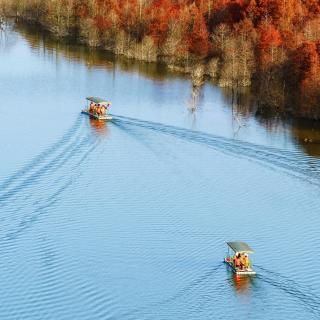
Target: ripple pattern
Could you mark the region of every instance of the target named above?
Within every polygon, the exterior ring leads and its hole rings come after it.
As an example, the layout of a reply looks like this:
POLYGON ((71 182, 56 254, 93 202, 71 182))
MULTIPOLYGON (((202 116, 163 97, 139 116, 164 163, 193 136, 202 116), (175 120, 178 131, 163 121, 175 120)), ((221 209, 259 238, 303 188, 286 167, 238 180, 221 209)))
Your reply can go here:
POLYGON ((218 150, 221 152, 256 161, 264 165, 274 169, 280 169, 288 173, 313 184, 320 185, 320 160, 311 156, 307 156, 302 153, 270 147, 258 145, 251 143, 205 133, 158 123, 131 118, 122 116, 114 115, 114 123, 119 126, 129 125, 139 127, 169 135, 191 142, 203 144, 218 150))

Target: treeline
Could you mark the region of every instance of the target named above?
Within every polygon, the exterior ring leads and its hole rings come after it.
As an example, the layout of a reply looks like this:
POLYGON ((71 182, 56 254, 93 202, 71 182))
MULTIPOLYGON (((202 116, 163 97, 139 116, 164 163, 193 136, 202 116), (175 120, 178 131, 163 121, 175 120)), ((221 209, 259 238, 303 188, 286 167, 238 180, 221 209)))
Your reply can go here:
POLYGON ((311 118, 320 118, 320 0, 130 0, 4 0, 2 5, 5 14, 14 16, 40 24, 58 37, 75 37, 91 46, 98 46, 129 57, 149 61, 163 60, 171 67, 191 73, 195 85, 202 83, 204 74, 212 77, 220 86, 237 87, 251 85, 255 91, 260 105, 260 111, 275 110, 311 118))

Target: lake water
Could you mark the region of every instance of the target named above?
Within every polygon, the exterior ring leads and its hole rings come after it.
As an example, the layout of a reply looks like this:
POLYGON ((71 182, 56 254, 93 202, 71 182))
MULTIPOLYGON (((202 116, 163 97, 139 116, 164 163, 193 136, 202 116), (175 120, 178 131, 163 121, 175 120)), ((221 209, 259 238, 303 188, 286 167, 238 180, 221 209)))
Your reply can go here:
POLYGON ((320 319, 320 278, 317 273, 320 247, 320 159, 320 131, 318 125, 295 120, 268 119, 254 115, 254 104, 248 94, 243 94, 241 101, 233 102, 229 91, 220 89, 208 82, 197 94, 196 104, 192 103, 195 91, 187 77, 168 71, 161 65, 139 63, 75 45, 60 44, 29 28, 8 24, 0 35, 0 120, 1 165, 0 170, 0 211, 1 215, 0 244, 0 319, 286 319, 320 319), (255 278, 236 278, 222 262, 226 250, 225 241, 242 240, 248 242, 257 252, 252 256, 257 274, 255 278), (80 113, 87 96, 103 96, 111 100, 114 121, 106 123, 97 122, 80 113))

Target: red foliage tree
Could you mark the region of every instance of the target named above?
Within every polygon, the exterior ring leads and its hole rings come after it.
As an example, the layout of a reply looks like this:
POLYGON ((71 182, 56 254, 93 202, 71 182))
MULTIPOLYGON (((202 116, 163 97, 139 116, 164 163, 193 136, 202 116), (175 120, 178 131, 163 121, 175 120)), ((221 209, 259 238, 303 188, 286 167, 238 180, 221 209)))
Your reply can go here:
POLYGON ((255 16, 256 22, 259 22, 268 19, 273 21, 274 22, 278 21, 279 19, 282 15, 284 3, 284 0, 278 1, 280 0, 256 0, 255 11, 255 16))
POLYGON ((102 32, 108 29, 111 25, 112 24, 110 20, 103 15, 97 15, 95 18, 95 22, 97 29, 101 32, 102 32))
POLYGON ((267 22, 265 22, 259 26, 258 30, 260 37, 259 45, 261 61, 262 64, 265 65, 271 62, 273 63, 275 58, 275 49, 279 46, 281 45, 282 41, 280 33, 276 28, 275 26, 267 22))
POLYGON ((147 8, 146 13, 148 24, 148 34, 151 35, 155 43, 159 45, 163 44, 167 37, 167 34, 169 30, 169 25, 171 20, 177 18, 179 13, 179 5, 172 3, 171 0, 156 0, 147 8))
POLYGON ((317 43, 311 42, 304 42, 301 46, 296 49, 290 56, 289 82, 291 82, 292 91, 298 93, 297 99, 300 103, 300 113, 311 116, 319 116, 320 114, 319 106, 320 100, 320 94, 319 90, 320 86, 320 58, 318 52, 317 43))
POLYGON ((138 12, 138 7, 137 0, 119 0, 119 19, 121 28, 129 34, 134 35, 134 34, 136 30, 136 26, 138 25, 137 16, 138 18, 137 10, 138 12))
POLYGON ((304 42, 300 47, 296 49, 291 58, 292 65, 294 66, 296 73, 298 82, 303 85, 307 79, 316 78, 319 73, 320 69, 319 56, 318 51, 317 44, 313 42, 304 42))
POLYGON ((307 10, 308 10, 308 16, 312 18, 313 17, 315 17, 320 14, 320 1, 318 0, 304 0, 305 5, 307 10))
POLYGON ((203 57, 207 55, 209 50, 208 32, 206 24, 204 18, 201 13, 197 7, 194 7, 193 10, 192 14, 191 31, 188 36, 189 51, 194 54, 203 57))
POLYGON ((89 17, 88 16, 89 12, 88 7, 86 3, 81 1, 75 4, 75 16, 81 18, 89 17))

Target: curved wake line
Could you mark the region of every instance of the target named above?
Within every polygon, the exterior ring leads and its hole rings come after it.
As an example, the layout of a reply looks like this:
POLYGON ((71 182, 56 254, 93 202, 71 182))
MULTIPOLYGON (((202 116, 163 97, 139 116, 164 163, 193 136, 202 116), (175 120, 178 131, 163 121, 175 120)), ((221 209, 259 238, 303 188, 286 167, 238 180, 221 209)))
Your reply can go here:
POLYGON ((308 156, 296 151, 285 150, 266 146, 258 145, 248 142, 227 138, 206 133, 154 122, 135 119, 135 118, 113 115, 113 123, 116 125, 128 125, 146 129, 172 136, 194 143, 203 144, 224 153, 254 161, 272 169, 276 168, 280 169, 286 173, 315 185, 320 186, 320 160, 311 156, 308 156))
POLYGON ((15 187, 8 191, 0 195, 0 207, 3 207, 7 201, 11 200, 12 197, 27 187, 37 182, 44 175, 49 172, 52 172, 52 170, 57 169, 67 161, 68 161, 71 156, 85 144, 89 141, 90 137, 89 138, 85 138, 81 141, 74 144, 71 148, 69 145, 59 153, 50 161, 46 164, 41 167, 36 171, 30 175, 23 177, 22 182, 15 187))
POLYGON ((29 172, 39 166, 52 154, 57 151, 69 142, 79 129, 82 122, 81 119, 81 115, 79 115, 72 126, 70 128, 60 139, 48 148, 41 153, 35 157, 28 163, 9 177, 4 180, 0 185, 0 190, 3 191, 10 187, 15 181, 20 179, 29 172))
POLYGON ((37 221, 39 216, 48 211, 50 207, 56 204, 61 194, 73 183, 79 175, 79 168, 90 154, 94 151, 99 144, 99 139, 81 130, 82 116, 80 115, 66 133, 56 142, 34 158, 28 163, 4 181, 0 186, 0 207, 8 212, 14 213, 14 216, 6 214, 1 217, 2 225, 0 239, 0 243, 2 247, 18 237, 23 232, 29 228, 37 221), (65 167, 69 168, 69 174, 65 174, 65 167), (43 188, 50 192, 42 193, 43 188), (43 185, 45 182, 48 188, 43 185), (5 223, 7 219, 10 223, 5 223))
POLYGON ((179 290, 173 295, 164 299, 162 299, 144 306, 140 308, 133 309, 121 314, 121 317, 133 317, 134 315, 138 315, 146 311, 151 308, 162 306, 172 303, 180 299, 187 294, 196 290, 211 277, 220 269, 225 265, 221 262, 216 264, 216 265, 212 267, 206 272, 198 277, 194 279, 179 290))
POLYGON ((320 302, 319 304, 320 299, 309 287, 303 286, 288 278, 280 274, 266 269, 260 266, 256 265, 254 266, 260 270, 265 274, 259 274, 255 277, 261 281, 269 284, 277 289, 282 291, 296 299, 300 301, 302 305, 309 309, 313 313, 319 316, 320 314, 320 302), (272 276, 268 277, 268 275, 269 274, 272 276))
MULTIPOLYGON (((73 126, 68 131, 65 135, 50 147, 36 157, 6 180, 0 187, 0 207, 3 207, 13 197, 21 192, 21 191, 35 183, 45 175, 49 173, 54 169, 56 169, 61 165, 63 161, 68 161, 68 157, 78 150, 81 145, 81 138, 82 132, 78 132, 81 124, 78 118, 73 126)), ((82 137, 82 141, 89 138, 83 139, 82 137)))
MULTIPOLYGON (((44 199, 39 199, 36 203, 30 216, 21 220, 14 230, 10 230, 4 235, 0 239, 0 246, 2 240, 11 241, 15 239, 20 234, 24 231, 44 213, 58 201, 58 197, 70 186, 73 184, 75 178, 76 177, 72 176, 67 179, 67 181, 63 184, 55 191, 54 191, 48 196, 44 199)), ((81 162, 82 163, 98 145, 98 143, 95 143, 84 153, 79 161, 75 165, 76 169, 81 162)))

